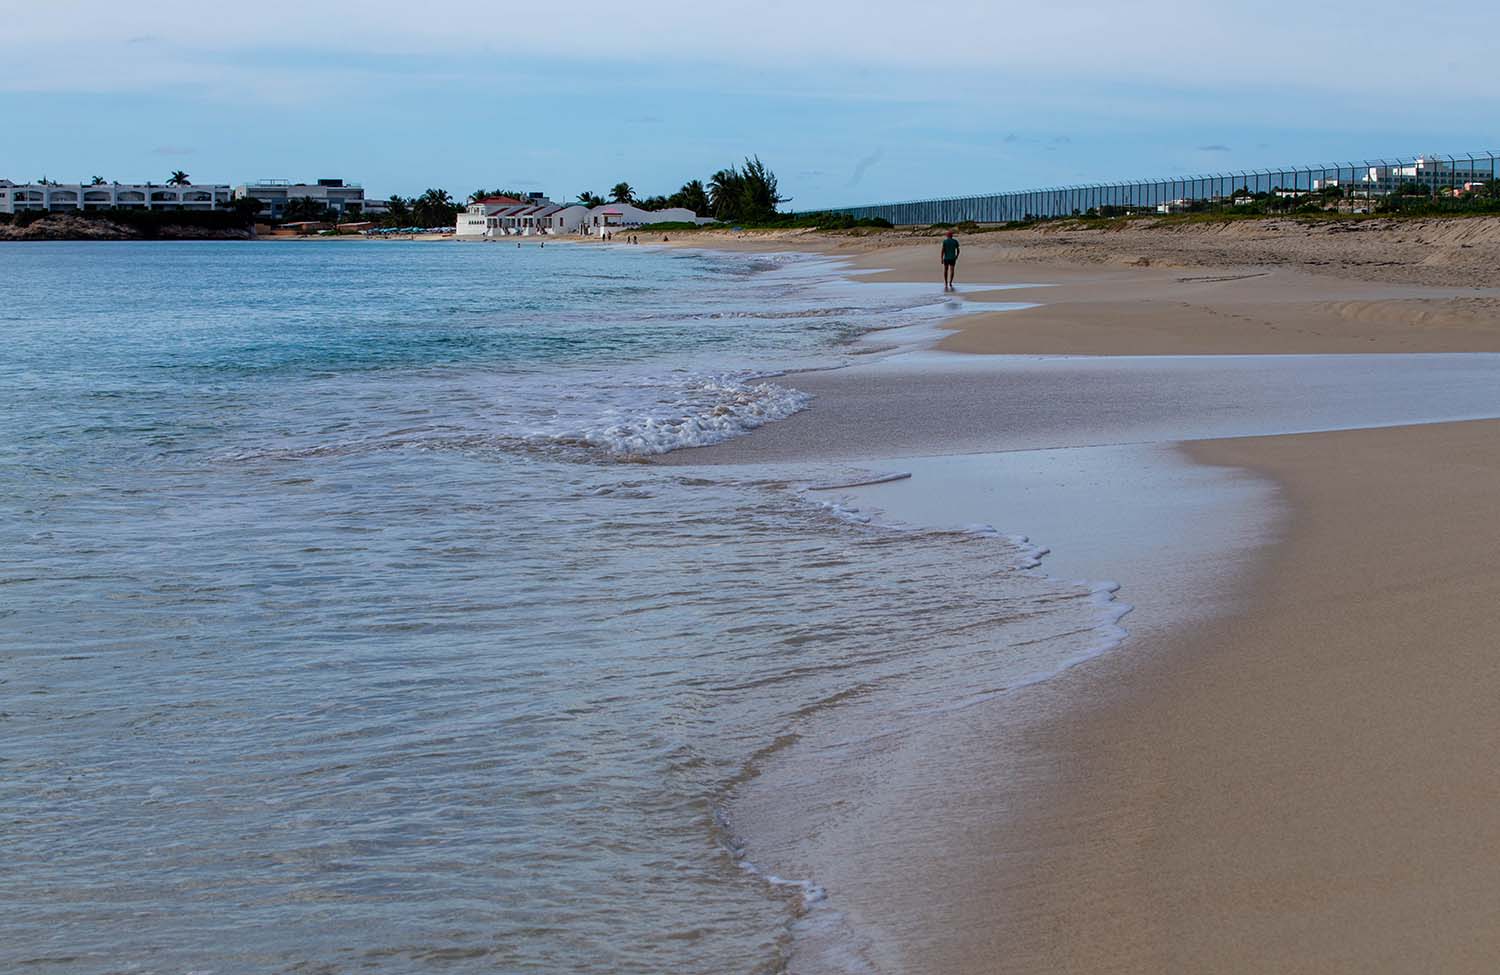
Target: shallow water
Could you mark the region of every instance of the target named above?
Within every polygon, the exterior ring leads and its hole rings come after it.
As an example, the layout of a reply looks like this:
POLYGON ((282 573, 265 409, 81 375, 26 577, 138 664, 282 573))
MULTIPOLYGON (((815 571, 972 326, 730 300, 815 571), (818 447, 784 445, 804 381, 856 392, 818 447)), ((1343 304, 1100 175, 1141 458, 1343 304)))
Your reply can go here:
POLYGON ((801 487, 831 472, 788 469, 714 475, 634 463, 635 456, 737 435, 800 409, 806 399, 767 372, 840 363, 863 330, 932 322, 945 309, 927 289, 845 284, 821 261, 628 249, 309 242, 305 244, 33 244, 0 246, 9 279, 0 365, 0 808, 5 818, 6 881, 0 885, 0 969, 48 972, 487 971, 774 971, 800 916, 820 898, 816 877, 775 877, 743 858, 727 802, 769 757, 797 742, 826 761, 1108 644, 1121 608, 1091 586, 1057 583, 1029 570, 1037 553, 1019 540, 980 530, 897 530, 864 523, 801 487))

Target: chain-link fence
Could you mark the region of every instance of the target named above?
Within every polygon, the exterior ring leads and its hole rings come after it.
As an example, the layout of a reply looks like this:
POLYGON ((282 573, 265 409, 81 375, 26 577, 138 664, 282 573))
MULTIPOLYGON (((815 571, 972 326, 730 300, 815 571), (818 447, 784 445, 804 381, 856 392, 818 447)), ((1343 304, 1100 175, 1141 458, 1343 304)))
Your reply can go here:
POLYGON ((1457 155, 1434 154, 1412 157, 1225 172, 1165 179, 1062 186, 994 194, 834 208, 820 212, 846 213, 856 218, 882 218, 900 226, 963 222, 998 223, 1075 215, 1115 215, 1146 212, 1163 214, 1232 207, 1268 199, 1289 200, 1318 195, 1342 208, 1357 212, 1372 209, 1375 200, 1414 188, 1431 195, 1470 193, 1493 182, 1500 171, 1500 158, 1493 150, 1457 155))

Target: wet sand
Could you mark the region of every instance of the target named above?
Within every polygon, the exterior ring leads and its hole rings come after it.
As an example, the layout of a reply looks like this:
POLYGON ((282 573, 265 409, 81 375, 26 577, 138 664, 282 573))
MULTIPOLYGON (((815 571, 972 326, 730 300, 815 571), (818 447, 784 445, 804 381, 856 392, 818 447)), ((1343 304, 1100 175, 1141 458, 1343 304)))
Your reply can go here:
POLYGON ((959 859, 941 883, 964 890, 944 922, 960 936, 933 940, 909 960, 916 970, 958 972, 1490 972, 1500 954, 1500 926, 1492 909, 1500 895, 1500 773, 1493 760, 1500 745, 1500 665, 1496 504, 1500 504, 1500 423, 1486 422, 1196 443, 1186 449, 1199 462, 1256 471, 1276 480, 1289 504, 1289 522, 1264 563, 1246 568, 1253 596, 1246 610, 1153 639, 1141 652, 1106 658, 1037 693, 1030 709, 1054 716, 991 732, 1012 735, 1029 761, 1006 784, 1005 816, 975 819, 966 834, 977 859, 959 859))
MULTIPOLYGON (((1008 697, 1005 705, 947 717, 883 768, 882 798, 857 814, 841 867, 828 877, 830 898, 874 935, 865 959, 886 972, 1490 972, 1500 954, 1500 819, 1493 814, 1500 797, 1500 602, 1500 421, 1479 421, 1186 442, 1180 449, 1195 462, 1273 483, 1281 503, 1274 530, 1219 568, 1237 595, 1212 594, 1214 611, 1166 628, 1129 616, 1127 645, 1008 697)), ((944 347, 974 353, 1202 353, 1477 352, 1500 350, 1500 319, 1488 279, 1481 288, 1336 278, 1310 266, 1224 267, 1206 274, 1154 267, 1127 268, 977 260, 965 249, 969 280, 1057 282, 1058 288, 965 294, 966 300, 1045 300, 1044 308, 962 318, 944 347)), ((946 436, 1011 417, 979 379, 882 390, 829 377, 792 377, 788 382, 827 383, 807 414, 683 463, 792 456, 827 438, 820 423, 864 416, 884 444, 864 444, 866 458, 945 453, 946 436), (883 398, 922 405, 878 414, 883 398)), ((877 246, 854 262, 915 278, 937 249, 933 240, 914 250, 877 246)), ((1016 426, 1048 422, 1045 402, 1016 426)), ((954 450, 984 450, 979 438, 954 450)))

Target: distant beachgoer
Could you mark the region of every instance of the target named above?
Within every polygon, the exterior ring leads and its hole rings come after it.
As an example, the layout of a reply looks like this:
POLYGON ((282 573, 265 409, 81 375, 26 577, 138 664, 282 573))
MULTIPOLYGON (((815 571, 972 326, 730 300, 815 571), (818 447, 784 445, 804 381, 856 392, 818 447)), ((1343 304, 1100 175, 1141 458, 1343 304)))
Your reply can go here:
POLYGON ((941 259, 944 271, 944 281, 945 291, 956 290, 954 284, 954 276, 960 249, 959 241, 955 238, 953 231, 948 230, 942 243, 942 255, 941 259))

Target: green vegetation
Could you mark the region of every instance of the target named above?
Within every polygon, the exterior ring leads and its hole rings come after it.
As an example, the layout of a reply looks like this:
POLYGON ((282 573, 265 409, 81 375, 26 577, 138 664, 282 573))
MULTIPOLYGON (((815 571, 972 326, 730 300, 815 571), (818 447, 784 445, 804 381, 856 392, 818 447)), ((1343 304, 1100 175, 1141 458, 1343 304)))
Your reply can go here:
MULTIPOLYGON (((407 198, 394 194, 390 197, 388 213, 369 216, 352 208, 342 214, 335 209, 309 197, 287 201, 280 223, 320 222, 333 224, 342 221, 364 220, 383 228, 436 227, 451 227, 464 206, 453 199, 446 190, 430 188, 417 197, 407 198)), ((248 198, 236 202, 236 207, 242 204, 252 207, 254 213, 264 208, 260 201, 248 198)), ((514 195, 503 191, 477 190, 470 199, 492 195, 514 195)))
POLYGON ((667 198, 667 206, 672 207, 680 207, 692 210, 701 216, 706 215, 709 205, 709 195, 704 183, 700 180, 694 179, 684 184, 678 191, 667 198))
POLYGON ((522 201, 528 199, 528 191, 500 189, 489 190, 479 189, 470 194, 467 199, 470 204, 482 199, 492 197, 507 197, 522 201))
POLYGON ((191 186, 189 176, 185 171, 177 170, 172 173, 167 181, 167 186, 191 186))
MULTIPOLYGON (((1338 185, 1311 190, 1274 187, 1269 191, 1253 192, 1246 187, 1235 188, 1226 199, 1197 200, 1176 206, 1173 213, 1158 213, 1154 206, 1107 205, 1072 214, 1043 217, 1031 215, 1004 223, 981 226, 969 221, 955 225, 968 233, 1018 229, 1047 224, 1083 229, 1113 229, 1132 221, 1150 221, 1154 227, 1202 223, 1223 223, 1281 217, 1306 222, 1353 221, 1382 217, 1456 217, 1500 213, 1500 184, 1474 184, 1468 189, 1429 186, 1410 180, 1399 185, 1386 196, 1350 196, 1338 185)), ((928 225, 930 231, 952 228, 953 224, 939 223, 928 225)))
POLYGON ((687 182, 676 192, 670 195, 657 195, 630 200, 635 206, 648 211, 657 211, 670 208, 686 208, 701 216, 708 215, 710 209, 708 192, 702 181, 694 179, 687 182))
POLYGON ((779 195, 775 174, 757 157, 745 159, 743 170, 732 166, 714 173, 708 184, 710 215, 723 222, 761 222, 775 219, 778 215, 777 206, 788 199, 779 195))
POLYGON ((383 227, 393 228, 414 227, 451 227, 464 207, 452 199, 446 190, 430 188, 416 198, 404 198, 398 195, 391 195, 389 212, 374 221, 383 227))
POLYGON ((1479 185, 1468 191, 1431 192, 1430 188, 1414 183, 1404 183, 1391 194, 1380 201, 1376 208, 1378 214, 1416 216, 1439 216, 1500 213, 1500 187, 1493 183, 1479 185))
POLYGON ((846 213, 810 212, 811 213, 775 215, 765 219, 736 221, 732 222, 743 229, 812 229, 830 231, 849 230, 861 228, 892 228, 891 222, 882 218, 856 218, 846 213))
POLYGON ((289 200, 283 210, 282 221, 288 223, 311 222, 333 222, 339 219, 338 211, 324 203, 308 197, 289 200))
MULTIPOLYGON (((610 201, 620 203, 630 203, 644 210, 655 211, 671 208, 686 208, 701 216, 711 216, 723 222, 745 223, 773 220, 778 217, 777 206, 787 199, 779 195, 776 175, 757 157, 746 158, 743 166, 730 166, 715 173, 706 184, 700 180, 690 180, 673 194, 639 197, 634 187, 623 181, 611 188, 610 201)), ((592 192, 579 193, 578 202, 588 206, 597 206, 605 202, 603 198, 592 192)))

